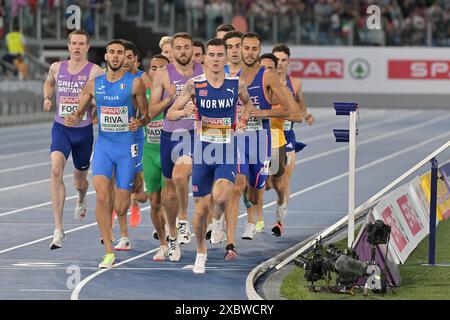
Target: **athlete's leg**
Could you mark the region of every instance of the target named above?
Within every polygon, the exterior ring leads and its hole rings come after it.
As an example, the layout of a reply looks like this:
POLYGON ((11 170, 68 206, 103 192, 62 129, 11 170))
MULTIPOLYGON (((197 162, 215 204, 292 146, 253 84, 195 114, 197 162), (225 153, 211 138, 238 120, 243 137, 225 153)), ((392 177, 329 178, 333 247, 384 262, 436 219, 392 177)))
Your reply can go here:
POLYGON ((113 250, 111 242, 111 225, 108 218, 111 214, 112 208, 110 207, 111 203, 110 194, 110 180, 105 176, 101 175, 97 175, 93 177, 94 186, 96 193, 96 207, 95 209, 96 219, 102 239, 104 240, 105 250, 107 254, 113 253, 113 250))
POLYGON ((178 216, 179 220, 188 220, 188 214, 187 212, 189 196, 189 179, 192 173, 192 158, 189 156, 184 156, 179 158, 174 166, 172 178, 175 185, 176 192, 178 201, 179 201, 178 216))
POLYGON ((63 223, 63 211, 66 194, 66 190, 63 179, 64 170, 66 163, 66 159, 63 153, 57 151, 51 152, 51 193, 52 205, 55 223, 55 230, 63 231, 62 221, 63 223))
POLYGON ((178 210, 178 202, 175 185, 172 179, 164 178, 165 187, 163 201, 163 205, 165 209, 167 221, 169 228, 169 235, 171 239, 176 239, 177 237, 176 221, 178 210))
POLYGON ((239 202, 242 195, 246 186, 247 180, 246 176, 241 174, 237 174, 235 182, 232 189, 231 197, 229 206, 226 211, 227 233, 227 244, 235 244, 235 238, 234 240, 235 235, 238 218, 239 212, 239 202))
POLYGON ((196 236, 197 244, 197 254, 206 254, 207 250, 205 237, 206 231, 206 222, 208 209, 210 201, 210 195, 202 197, 195 197, 194 200, 195 211, 193 217, 193 228, 195 232, 196 236))

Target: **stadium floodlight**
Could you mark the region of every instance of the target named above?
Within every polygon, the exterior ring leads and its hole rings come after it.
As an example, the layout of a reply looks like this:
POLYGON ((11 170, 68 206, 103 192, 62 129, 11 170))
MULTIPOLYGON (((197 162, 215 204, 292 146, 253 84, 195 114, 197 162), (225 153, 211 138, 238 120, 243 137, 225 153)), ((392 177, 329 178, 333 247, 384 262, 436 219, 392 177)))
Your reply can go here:
POLYGON ((336 111, 336 115, 349 115, 349 130, 343 129, 334 129, 333 132, 337 142, 349 142, 349 181, 348 204, 348 247, 351 248, 353 244, 354 240, 355 193, 356 149, 357 122, 358 108, 358 104, 351 102, 334 102, 333 105, 336 111))

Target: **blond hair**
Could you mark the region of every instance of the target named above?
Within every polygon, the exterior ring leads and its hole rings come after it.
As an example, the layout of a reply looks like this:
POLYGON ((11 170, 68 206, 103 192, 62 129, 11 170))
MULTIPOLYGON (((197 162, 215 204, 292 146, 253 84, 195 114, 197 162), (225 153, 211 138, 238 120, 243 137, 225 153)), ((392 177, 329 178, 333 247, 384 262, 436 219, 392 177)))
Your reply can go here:
POLYGON ((172 40, 172 37, 168 36, 164 36, 160 39, 159 46, 161 50, 163 46, 167 44, 170 44, 172 40))

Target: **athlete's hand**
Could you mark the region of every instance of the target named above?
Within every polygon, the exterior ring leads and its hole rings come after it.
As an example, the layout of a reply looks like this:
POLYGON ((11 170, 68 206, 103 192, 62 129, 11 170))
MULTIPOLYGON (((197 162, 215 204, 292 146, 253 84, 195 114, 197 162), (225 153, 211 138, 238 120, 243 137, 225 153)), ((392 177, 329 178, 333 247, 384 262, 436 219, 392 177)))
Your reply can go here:
POLYGON ((304 116, 304 120, 310 125, 312 125, 313 124, 315 120, 312 114, 308 113, 304 116))
POLYGON ((195 107, 193 103, 188 103, 184 108, 184 117, 187 117, 193 114, 195 110, 195 107))
POLYGON ((262 110, 255 108, 251 108, 253 109, 249 110, 248 115, 250 119, 250 117, 253 118, 262 118, 263 116, 263 110, 262 110))
POLYGON ((236 127, 236 132, 238 133, 242 133, 246 131, 247 123, 246 125, 246 120, 243 118, 241 118, 241 120, 237 122, 236 127))
POLYGON ((139 120, 132 117, 131 116, 129 126, 129 130, 135 132, 133 131, 137 131, 140 125, 140 124, 139 120))
POLYGON ((69 127, 74 127, 80 123, 80 118, 76 112, 74 112, 64 118, 64 125, 65 125, 69 127))
POLYGON ((52 101, 50 99, 46 98, 44 99, 43 110, 47 112, 51 110, 52 108, 52 101))

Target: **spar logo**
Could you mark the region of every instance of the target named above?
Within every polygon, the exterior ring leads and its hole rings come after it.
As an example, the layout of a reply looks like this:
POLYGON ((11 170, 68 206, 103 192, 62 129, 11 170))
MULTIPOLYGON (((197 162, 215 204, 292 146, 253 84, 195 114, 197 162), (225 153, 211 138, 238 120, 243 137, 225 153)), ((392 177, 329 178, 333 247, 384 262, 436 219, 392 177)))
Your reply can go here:
POLYGON ((123 107, 120 108, 120 113, 122 114, 126 114, 127 112, 127 108, 123 107))
POLYGON ((288 74, 293 77, 303 78, 330 79, 340 79, 344 78, 344 61, 341 59, 324 59, 292 58, 288 70, 288 74))
POLYGON ((361 80, 366 79, 369 75, 371 70, 370 65, 370 64, 367 60, 359 58, 352 60, 349 66, 349 73, 351 77, 357 80, 361 80))
POLYGON ((388 78, 391 79, 418 80, 450 80, 450 60, 388 60, 388 78))

